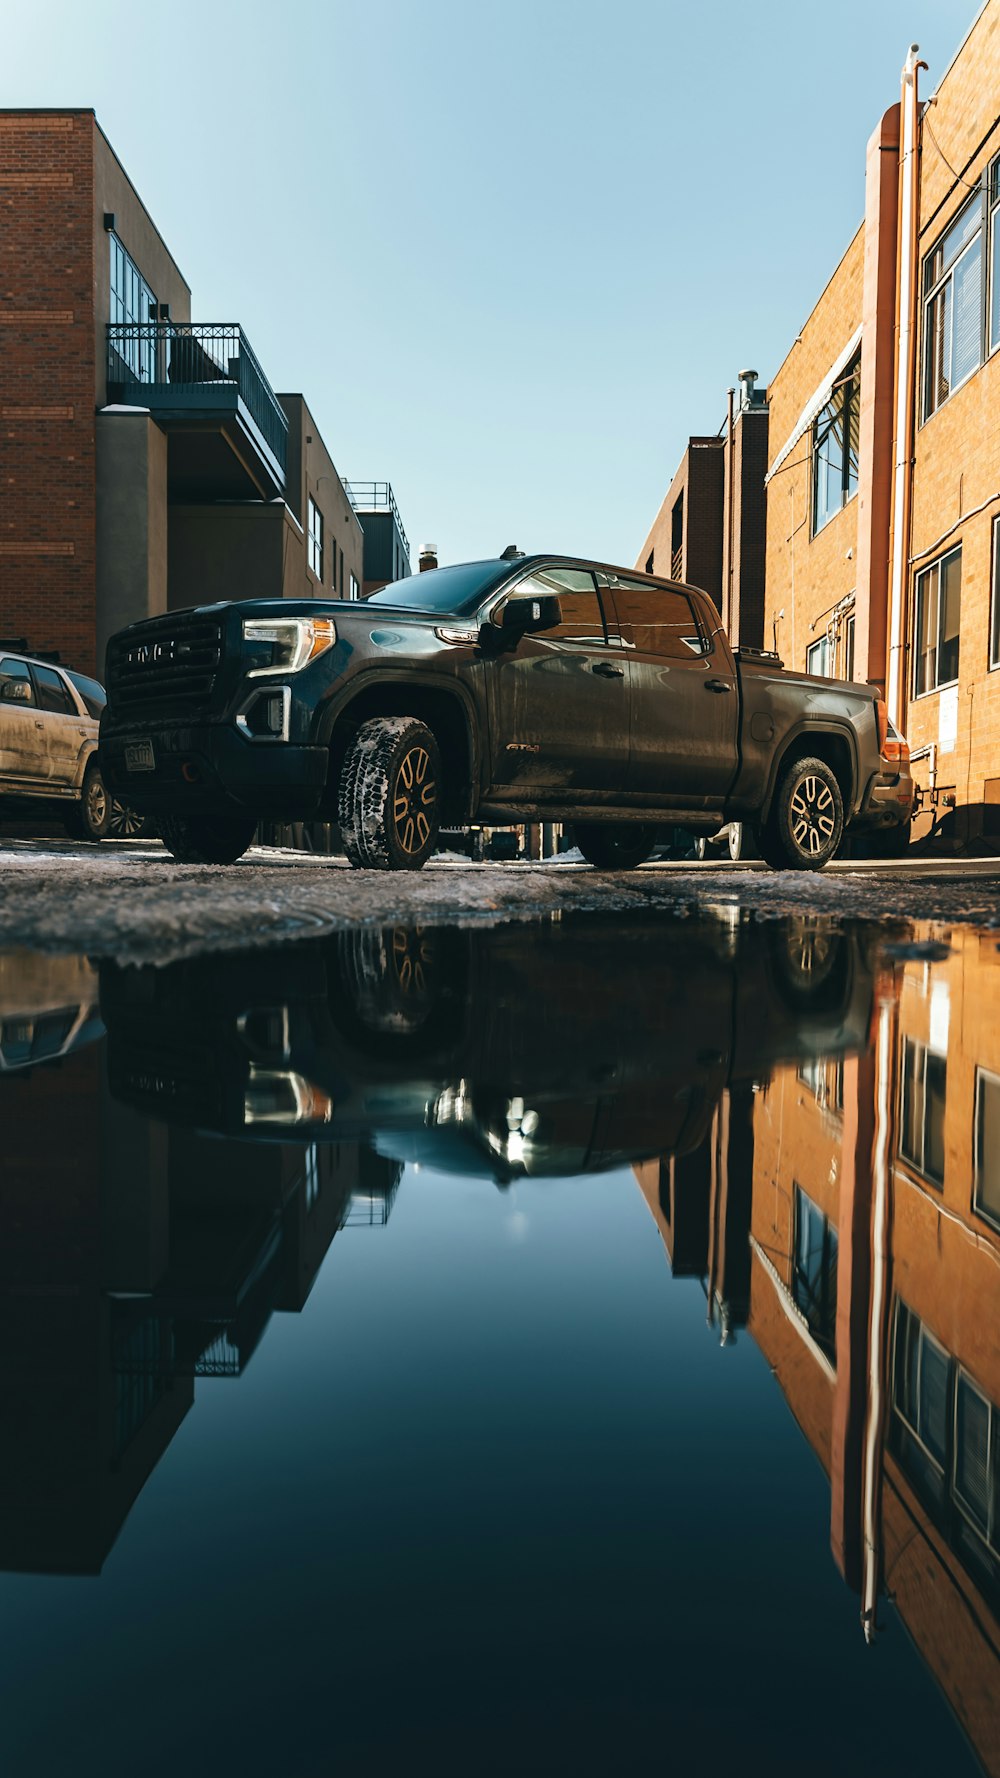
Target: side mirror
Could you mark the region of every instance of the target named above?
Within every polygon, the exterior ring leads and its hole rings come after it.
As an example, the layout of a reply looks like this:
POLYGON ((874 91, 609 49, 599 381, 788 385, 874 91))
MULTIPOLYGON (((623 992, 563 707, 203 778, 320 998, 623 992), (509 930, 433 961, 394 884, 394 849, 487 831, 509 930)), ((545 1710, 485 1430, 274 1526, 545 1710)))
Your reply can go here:
POLYGON ((4 701, 30 703, 31 699, 31 687, 25 680, 5 680, 0 687, 0 697, 4 701))
POLYGON ((501 601, 491 615, 491 622, 508 638, 530 633, 542 632, 557 627, 562 621, 561 602, 556 594, 530 594, 525 596, 513 596, 501 601))

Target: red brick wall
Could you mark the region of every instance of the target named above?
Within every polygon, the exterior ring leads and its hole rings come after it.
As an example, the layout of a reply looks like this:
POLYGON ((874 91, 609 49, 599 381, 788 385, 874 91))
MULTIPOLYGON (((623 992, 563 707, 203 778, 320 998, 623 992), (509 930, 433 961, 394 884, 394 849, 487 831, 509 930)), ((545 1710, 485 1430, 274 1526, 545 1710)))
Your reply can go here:
POLYGON ((90 673, 95 670, 95 511, 93 166, 95 121, 92 113, 0 112, 0 637, 26 637, 33 650, 58 650, 64 661, 90 673))

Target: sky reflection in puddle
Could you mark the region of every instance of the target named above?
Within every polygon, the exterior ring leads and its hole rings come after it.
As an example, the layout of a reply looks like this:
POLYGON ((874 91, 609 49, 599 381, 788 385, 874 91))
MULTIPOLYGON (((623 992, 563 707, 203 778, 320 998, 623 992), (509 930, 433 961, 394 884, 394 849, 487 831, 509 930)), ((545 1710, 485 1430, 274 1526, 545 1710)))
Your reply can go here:
POLYGON ((264 954, 137 970, 21 953, 0 957, 0 1087, 5 1149, 1 1186, 0 1637, 11 1770, 97 1772, 128 1748, 147 1772, 218 1770, 597 1771, 708 1757, 754 1771, 932 1770, 1000 1772, 1000 1348, 1000 972, 995 935, 798 922, 755 924, 728 910, 697 920, 571 918, 483 931, 368 931, 264 954))

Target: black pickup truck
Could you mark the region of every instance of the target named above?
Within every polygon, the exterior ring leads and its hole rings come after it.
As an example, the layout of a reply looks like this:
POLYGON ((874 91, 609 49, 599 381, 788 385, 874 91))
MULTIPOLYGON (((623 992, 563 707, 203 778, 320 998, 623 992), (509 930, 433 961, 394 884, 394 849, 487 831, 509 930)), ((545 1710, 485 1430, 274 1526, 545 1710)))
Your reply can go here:
POLYGON ((914 800, 906 747, 890 729, 876 688, 784 671, 778 656, 729 647, 715 607, 700 590, 594 562, 505 552, 502 558, 447 567, 387 587, 368 601, 254 601, 205 605, 132 625, 111 639, 107 659, 108 705, 101 724, 100 759, 112 791, 152 817, 173 856, 191 862, 231 863, 249 847, 258 820, 336 819, 352 865, 418 870, 434 850, 439 826, 476 822, 499 826, 537 820, 569 822, 584 856, 600 868, 626 868, 647 859, 667 823, 707 836, 732 819, 751 825, 762 855, 773 867, 820 868, 836 854, 846 827, 904 831, 914 800))

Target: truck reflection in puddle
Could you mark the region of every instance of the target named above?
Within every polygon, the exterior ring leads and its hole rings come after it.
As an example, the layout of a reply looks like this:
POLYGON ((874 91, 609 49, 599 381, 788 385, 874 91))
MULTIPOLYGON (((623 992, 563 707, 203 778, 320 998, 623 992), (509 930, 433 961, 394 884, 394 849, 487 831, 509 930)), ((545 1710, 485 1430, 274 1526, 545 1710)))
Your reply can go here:
MULTIPOLYGON (((408 1162, 496 1185, 631 1166, 676 1274, 701 1278, 715 1335, 726 1348, 746 1329, 763 1353, 829 1481, 831 1550, 871 1639, 891 1598, 988 1772, 998 1772, 1000 1669, 1000 976, 995 937, 962 931, 941 944, 886 945, 884 928, 838 928, 818 919, 757 925, 727 912, 689 921, 571 919, 481 931, 360 931, 315 944, 147 970, 100 968, 100 1011, 108 1030, 106 1080, 95 1044, 61 1064, 24 1068, 0 1086, 7 1110, 0 1301, 5 1350, 18 1356, 0 1402, 10 1457, 0 1483, 0 1566, 75 1572, 99 1569, 130 1507, 192 1404, 196 1378, 239 1374, 276 1311, 301 1309, 334 1236, 352 1222, 385 1222, 408 1162), (65 1192, 67 1107, 73 1110, 73 1194, 65 1192)), ((40 1011, 74 996, 38 988, 40 1011)))

